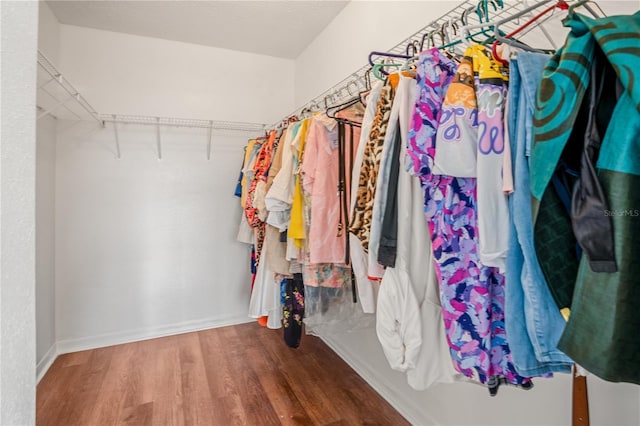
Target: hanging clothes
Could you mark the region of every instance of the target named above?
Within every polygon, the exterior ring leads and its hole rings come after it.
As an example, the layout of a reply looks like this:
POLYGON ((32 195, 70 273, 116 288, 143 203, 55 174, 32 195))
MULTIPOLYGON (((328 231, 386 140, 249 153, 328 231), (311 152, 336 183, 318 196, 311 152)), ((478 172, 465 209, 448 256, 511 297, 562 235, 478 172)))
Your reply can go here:
POLYGON ((283 326, 283 336, 288 347, 295 348, 299 347, 302 335, 303 325, 303 321, 305 310, 305 298, 303 281, 301 274, 293 274, 293 278, 286 278, 282 283, 283 290, 282 299, 283 312, 282 316, 283 326))
MULTIPOLYGON (((265 237, 264 246, 268 248, 265 257, 270 270, 277 274, 287 275, 290 270, 290 263, 286 258, 286 242, 281 242, 281 231, 276 227, 267 222, 265 230, 265 237)), ((280 135, 279 140, 269 171, 265 189, 268 195, 276 177, 282 168, 282 161, 285 151, 290 155, 290 149, 285 148, 290 141, 287 137, 288 130, 285 128, 280 135)), ((268 210, 269 203, 265 194, 265 206, 268 210)))
POLYGON ((256 191, 259 185, 266 185, 266 181, 273 151, 274 145, 276 141, 276 131, 271 131, 266 141, 262 142, 253 166, 251 179, 247 193, 247 198, 244 207, 248 222, 250 226, 255 227, 259 225, 262 221, 259 216, 258 208, 254 204, 256 196, 256 191))
POLYGON ((249 187, 245 207, 245 214, 248 224, 254 228, 255 238, 255 259, 257 267, 253 282, 253 286, 249 306, 249 317, 259 319, 267 317, 266 325, 270 328, 281 328, 281 314, 279 296, 279 281, 275 278, 274 273, 264 259, 269 256, 269 249, 264 243, 266 239, 266 222, 267 217, 266 200, 266 192, 267 180, 274 153, 280 143, 275 130, 269 133, 268 139, 262 143, 253 168, 253 178, 249 187))
MULTIPOLYGON (((500 384, 505 383, 518 385, 526 389, 532 386, 530 378, 521 376, 515 371, 504 329, 504 277, 496 269, 482 265, 478 255, 478 243, 476 201, 476 179, 436 175, 426 168, 426 174, 421 178, 425 191, 425 208, 432 239, 432 245, 440 287, 441 302, 448 343, 456 370, 468 377, 474 377, 488 386, 491 395, 495 395, 500 384)), ((435 135, 431 130, 441 131, 437 123, 441 101, 440 97, 454 80, 455 64, 436 49, 421 53, 419 61, 423 61, 423 66, 418 67, 418 91, 410 139, 432 138, 423 142, 411 142, 410 146, 424 146, 428 156, 431 152, 436 156, 440 145, 435 145, 435 135)), ((463 72, 468 72, 468 67, 463 67, 463 72)))
POLYGON ((423 390, 436 383, 452 383, 458 375, 452 365, 443 325, 442 312, 428 229, 423 210, 423 193, 419 179, 406 172, 399 164, 404 158, 399 155, 400 149, 404 150, 408 145, 408 137, 415 100, 415 80, 402 76, 393 106, 398 108, 397 154, 393 158, 391 166, 399 169, 396 186, 389 180, 389 192, 397 194, 396 216, 397 230, 396 238, 397 248, 394 265, 387 267, 383 275, 378 300, 376 331, 388 361, 394 369, 406 370, 409 385, 416 390, 423 390))
MULTIPOLYGON (((399 105, 405 100, 397 98, 398 90, 396 89, 381 150, 378 160, 378 170, 375 183, 375 191, 373 192, 372 209, 369 227, 368 258, 368 277, 371 279, 381 279, 384 272, 384 267, 379 263, 378 258, 380 242, 382 231, 384 214, 387 204, 387 196, 389 184, 391 176, 391 166, 395 147, 399 145, 397 138, 399 130, 399 123, 398 119, 400 109, 399 105)), ((393 74, 389 77, 393 86, 393 79, 400 78, 397 88, 400 82, 409 77, 398 74, 393 74)), ((410 89, 407 88, 402 95, 406 98, 410 89)), ((404 86, 409 87, 410 81, 405 81, 404 86)), ((413 78, 409 80, 413 83, 413 78)))
POLYGON ((288 229, 288 237, 292 240, 293 246, 298 249, 302 248, 305 239, 306 239, 303 208, 303 198, 300 171, 302 166, 305 143, 308 132, 308 127, 311 122, 311 118, 307 118, 303 120, 298 133, 298 137, 293 141, 294 157, 294 182, 293 199, 291 209, 291 217, 288 229))
POLYGON ((484 265, 497 267, 504 272, 508 242, 508 227, 509 219, 508 200, 503 191, 503 168, 504 139, 503 116, 506 91, 507 71, 500 62, 493 58, 489 49, 484 46, 475 44, 469 47, 466 51, 444 100, 436 140, 437 149, 434 159, 434 173, 455 177, 477 177, 477 209, 479 252, 480 259, 484 265))
POLYGON ((476 77, 479 63, 474 64, 474 59, 479 56, 478 51, 481 47, 474 45, 466 50, 457 69, 454 79, 446 90, 446 95, 440 107, 438 126, 435 143, 437 147, 433 161, 432 173, 442 175, 465 178, 464 177, 477 177, 478 123, 478 109, 476 97, 476 77))
POLYGON ((556 347, 565 326, 565 321, 550 292, 536 256, 533 237, 533 223, 531 213, 531 198, 529 188, 529 165, 532 141, 532 125, 535 106, 535 93, 542 77, 542 72, 550 57, 544 54, 521 52, 510 62, 509 117, 508 124, 513 155, 513 167, 515 182, 515 190, 509 198, 510 216, 510 234, 505 291, 505 324, 514 363, 519 374, 527 376, 536 376, 553 372, 571 373, 573 361, 556 347))
POLYGON ((350 283, 351 269, 343 263, 345 256, 345 241, 339 233, 340 209, 340 200, 337 193, 338 173, 338 127, 336 121, 323 114, 314 116, 309 123, 304 144, 303 162, 300 167, 304 211, 305 237, 302 253, 302 275, 305 286, 338 288, 350 283))
POLYGON ((293 201, 295 156, 292 146, 299 133, 301 122, 295 122, 290 125, 280 144, 282 152, 282 160, 280 169, 273 179, 272 184, 265 197, 265 203, 269 212, 266 222, 282 231, 287 229, 290 219, 291 206, 293 201))
MULTIPOLYGON (((314 117, 310 123, 304 153, 304 160, 300 169, 302 177, 303 190, 309 195, 314 218, 309 225, 308 240, 309 262, 313 264, 322 263, 344 263, 346 246, 343 232, 340 228, 341 213, 340 200, 337 195, 339 171, 338 123, 333 119, 323 114, 314 117)), ((359 129, 355 129, 354 138, 360 138, 359 129)), ((347 155, 346 161, 351 161, 351 155, 347 155)))
MULTIPOLYGON (((279 329, 282 325, 282 313, 280 299, 280 283, 283 279, 279 279, 269 267, 267 262, 258 262, 249 304, 249 317, 258 319, 263 317, 267 317, 267 327, 273 329, 279 329)), ((268 255, 268 246, 263 247, 263 255, 268 255)))
POLYGON ((264 204, 264 187, 270 164, 274 146, 276 142, 276 132, 272 131, 269 135, 266 141, 261 143, 253 166, 246 198, 244 209, 248 224, 254 229, 255 239, 256 263, 260 264, 265 234, 265 223, 262 219, 266 219, 266 207, 264 204), (260 213, 260 208, 263 208, 262 215, 260 213))
POLYGON ((397 254, 398 213, 397 189, 400 171, 400 159, 404 146, 401 139, 404 135, 396 134, 396 139, 392 151, 391 163, 389 173, 388 186, 386 189, 386 202, 382 216, 382 220, 380 234, 380 240, 378 248, 377 263, 382 266, 387 267, 394 267, 397 254))
POLYGON ((254 174, 253 169, 257 155, 261 147, 261 143, 255 139, 250 140, 245 148, 245 153, 242 170, 241 191, 240 203, 242 208, 245 208, 248 189, 253 178, 254 174))
POLYGON ((253 150, 256 146, 256 140, 253 139, 248 141, 248 143, 244 150, 243 160, 238 184, 236 187, 235 195, 239 197, 242 210, 241 219, 238 229, 236 240, 243 243, 250 244, 255 244, 255 235, 252 227, 248 224, 244 209, 249 181, 248 176, 249 171, 252 170, 253 164, 257 150, 253 150))
POLYGON ((504 125, 504 109, 507 92, 508 71, 499 61, 495 60, 487 48, 475 46, 473 61, 478 67, 476 87, 478 115, 477 170, 477 206, 479 258, 483 265, 495 267, 504 275, 509 242, 509 214, 508 199, 503 192, 503 156, 505 148, 504 125))
MULTIPOLYGON (((422 343, 422 324, 420 316, 420 308, 411 282, 406 271, 402 270, 396 274, 390 273, 381 285, 376 312, 376 332, 388 362, 393 369, 404 372, 415 368, 422 343)), ((413 90, 415 83, 413 79, 403 76, 400 80, 390 115, 390 120, 384 146, 382 150, 380 167, 373 210, 373 219, 371 229, 372 240, 379 240, 383 212, 386 206, 381 200, 386 195, 395 147, 402 145, 402 139, 399 122, 401 105, 405 106, 405 113, 408 109, 406 103, 412 104, 414 97, 413 90)), ((369 276, 374 275, 379 266, 377 259, 378 250, 371 243, 369 254, 369 276)), ((385 271, 381 267, 381 277, 385 271)), ((395 191, 399 190, 396 181, 395 191)), ((424 222, 422 215, 419 221, 424 222)))
POLYGON ((531 191, 535 198, 536 228, 546 207, 545 197, 556 188, 549 184, 562 159, 576 165, 577 173, 569 208, 574 236, 582 248, 569 320, 558 345, 560 349, 589 371, 606 380, 640 384, 640 311, 636 308, 640 296, 640 264, 637 260, 640 255, 640 193, 637 189, 640 184, 640 87, 637 83, 640 78, 640 12, 630 16, 614 16, 594 20, 573 12, 564 22, 571 30, 564 45, 546 66, 537 96, 534 124, 534 146, 531 162, 531 191), (578 115, 586 111, 586 120, 578 120, 578 115))
POLYGON ((268 172, 266 182, 266 193, 270 190, 273 184, 274 179, 280 171, 282 167, 283 157, 285 150, 285 145, 287 138, 288 129, 284 127, 277 138, 278 144, 275 146, 274 151, 272 156, 272 160, 268 172))
MULTIPOLYGON (((379 284, 375 281, 368 278, 368 256, 363 247, 361 240, 354 234, 349 231, 349 244, 351 265, 356 282, 359 301, 365 313, 374 313, 376 308, 376 301, 379 284)), ((382 81, 378 81, 373 86, 368 96, 366 108, 364 114, 358 146, 353 163, 353 168, 351 176, 349 212, 353 215, 356 207, 356 202, 360 185, 360 173, 363 164, 365 149, 369 140, 369 136, 371 131, 379 100, 384 84, 382 81)))
POLYGON ((365 147, 358 180, 358 188, 350 225, 349 232, 357 236, 360 241, 364 251, 368 252, 369 240, 376 186, 381 156, 390 116, 395 89, 390 79, 384 86, 381 91, 370 133, 365 147))

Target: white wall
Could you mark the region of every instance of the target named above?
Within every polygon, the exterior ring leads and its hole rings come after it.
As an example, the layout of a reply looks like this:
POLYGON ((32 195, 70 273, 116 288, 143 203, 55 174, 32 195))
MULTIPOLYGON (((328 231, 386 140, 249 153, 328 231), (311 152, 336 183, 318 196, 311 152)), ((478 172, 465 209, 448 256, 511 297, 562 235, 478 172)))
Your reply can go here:
MULTIPOLYGON (((212 161, 206 160, 206 130, 161 129, 163 160, 157 160, 155 127, 122 126, 119 131, 123 159, 115 159, 113 126, 102 129, 95 123, 59 123, 56 186, 56 330, 60 352, 248 320, 247 311, 250 288, 248 247, 235 242, 241 210, 233 194, 242 159, 242 148, 250 135, 236 133, 214 134, 212 161)), ((77 27, 61 25, 60 69, 99 112, 269 123, 277 120, 293 108, 293 61, 190 44, 77 27)))
MULTIPOLYGON (((502 425, 506 426, 521 425, 567 425, 571 423, 572 381, 570 375, 560 374, 551 379, 534 379, 534 388, 527 391, 508 386, 501 386, 496 397, 490 397, 487 389, 483 386, 468 384, 439 384, 421 392, 415 391, 407 385, 405 375, 390 369, 373 329, 369 329, 321 337, 373 387, 414 425, 471 425, 476 426, 502 425)), ((594 376, 588 376, 588 389, 591 426, 635 426, 640 424, 640 387, 636 385, 605 382, 594 376)))
MULTIPOLYGON (((303 105, 366 64, 369 52, 388 50, 447 12, 462 2, 457 0, 394 1, 362 0, 352 0, 319 36, 295 59, 295 108, 303 105)), ((618 1, 612 0, 601 0, 597 2, 608 15, 633 13, 640 8, 637 0, 618 1)), ((557 34, 562 32, 550 31, 557 34)), ((539 31, 534 32, 539 35, 539 31)))
POLYGON ((169 116, 214 120, 256 122, 270 124, 280 119, 293 108, 293 89, 294 67, 293 60, 283 59, 210 47, 79 27, 61 25, 60 69, 99 112, 106 113, 169 116))
POLYGON ((60 24, 50 8, 46 1, 40 0, 39 3, 38 39, 38 49, 49 59, 55 64, 59 63, 60 32, 60 24))
POLYGON ((56 147, 56 120, 48 116, 39 120, 37 124, 36 167, 36 329, 37 333, 36 348, 36 360, 38 364, 38 371, 45 370, 54 355, 56 338, 55 331, 55 195, 56 147))
POLYGON ((1 67, 0 183, 0 425, 28 425, 35 423, 35 236, 35 98, 38 2, 0 2, 1 30, 1 67))
POLYGON ((307 102, 367 63, 368 54, 372 51, 386 51, 451 9, 460 2, 454 1, 444 1, 431 0, 427 1, 351 1, 320 35, 299 55, 295 62, 295 102, 297 107, 307 102))
MULTIPOLYGON (((571 378, 563 374, 549 380, 537 379, 533 389, 527 392, 502 386, 497 397, 491 398, 485 388, 467 384, 439 385, 422 392, 416 392, 407 385, 405 376, 390 369, 381 349, 374 330, 370 329, 350 333, 327 335, 322 338, 362 375, 368 382, 413 423, 419 425, 563 425, 571 422, 571 378)), ((457 2, 431 1, 427 2, 384 2, 356 1, 350 3, 296 60, 296 105, 301 105, 341 80, 366 63, 370 50, 384 50, 393 46, 455 6, 457 2)), ((589 394, 592 425, 640 425, 640 386, 608 383, 591 376, 589 380, 589 394)), ((631 13, 638 9, 637 1, 618 2, 605 1, 599 2, 607 14, 631 13)))
MULTIPOLYGON (((56 123, 54 118, 47 116, 38 120, 36 131, 37 142, 36 147, 36 330, 37 334, 36 351, 37 371, 39 375, 48 368, 49 363, 53 361, 55 354, 55 192, 55 167, 56 123)), ((51 60, 58 63, 60 25, 46 2, 39 2, 38 49, 42 52, 51 60)))
POLYGON ((124 125, 119 130, 123 158, 115 159, 113 128, 85 122, 64 128, 71 123, 61 122, 58 136, 56 214, 56 327, 60 353, 126 341, 246 321, 250 286, 248 247, 235 241, 240 215, 240 206, 233 194, 242 158, 242 147, 248 135, 214 133, 211 161, 206 160, 206 130, 162 129, 163 160, 157 160, 155 128, 124 125))

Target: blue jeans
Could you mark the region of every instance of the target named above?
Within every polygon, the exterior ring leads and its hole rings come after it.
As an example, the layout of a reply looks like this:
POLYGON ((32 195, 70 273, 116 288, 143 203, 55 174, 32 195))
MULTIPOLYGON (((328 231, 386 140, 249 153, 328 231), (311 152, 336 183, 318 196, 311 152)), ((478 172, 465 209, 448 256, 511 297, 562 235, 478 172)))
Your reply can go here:
POLYGON ((532 213, 529 174, 529 157, 531 152, 533 119, 536 91, 541 79, 543 69, 551 56, 536 53, 522 52, 511 63, 509 98, 510 112, 508 119, 515 191, 509 196, 510 231, 505 292, 505 326, 515 366, 518 373, 524 376, 536 376, 554 372, 570 373, 573 361, 556 347, 565 327, 565 322, 552 297, 538 262, 534 246, 532 213))

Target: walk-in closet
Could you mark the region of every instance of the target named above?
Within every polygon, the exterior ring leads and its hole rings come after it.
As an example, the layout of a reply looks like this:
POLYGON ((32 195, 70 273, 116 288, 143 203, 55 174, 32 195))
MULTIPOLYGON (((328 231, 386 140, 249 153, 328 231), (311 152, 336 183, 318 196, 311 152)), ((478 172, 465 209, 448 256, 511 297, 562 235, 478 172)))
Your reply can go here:
POLYGON ((513 425, 627 426, 640 424, 640 268, 640 84, 640 4, 638 0, 254 1, 28 1, 1 1, 0 248, 0 425, 513 425))

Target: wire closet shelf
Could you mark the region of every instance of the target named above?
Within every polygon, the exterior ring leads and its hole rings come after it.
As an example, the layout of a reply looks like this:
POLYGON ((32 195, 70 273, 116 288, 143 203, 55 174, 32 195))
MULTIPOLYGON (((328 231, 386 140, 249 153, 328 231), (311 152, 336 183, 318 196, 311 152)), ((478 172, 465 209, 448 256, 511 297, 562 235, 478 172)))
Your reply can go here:
POLYGON ((263 132, 266 126, 261 123, 193 119, 185 118, 99 113, 91 105, 43 53, 39 51, 37 61, 39 66, 38 79, 37 116, 38 120, 46 116, 51 116, 57 119, 86 120, 94 120, 104 127, 109 123, 113 125, 117 158, 121 158, 120 141, 118 127, 126 124, 155 126, 157 143, 158 158, 162 159, 161 138, 160 127, 194 128, 207 129, 207 159, 211 159, 211 147, 213 131, 220 130, 250 133, 263 132))
MULTIPOLYGON (((431 42, 441 41, 440 45, 445 44, 457 35, 457 29, 462 26, 461 17, 466 17, 468 25, 479 27, 480 21, 476 11, 480 9, 489 15, 492 21, 504 19, 518 14, 533 6, 539 7, 550 4, 553 0, 532 1, 528 0, 509 1, 477 0, 465 0, 435 20, 425 26, 386 51, 393 54, 406 55, 408 50, 407 46, 413 46, 411 54, 418 54, 421 46, 425 48, 431 42)), ((351 88, 365 89, 366 74, 370 69, 370 63, 361 67, 299 107, 279 121, 268 127, 273 128, 277 127, 291 117, 298 116, 303 110, 319 110, 328 106, 339 103, 353 96, 351 88)), ((548 44, 543 47, 555 51, 557 47, 553 36, 542 25, 535 25, 520 33, 520 37, 526 35, 530 37, 535 36, 537 40, 548 44)), ((525 20, 536 13, 532 12, 530 16, 524 16, 515 20, 507 22, 500 26, 501 31, 509 33, 516 29, 525 20)), ((568 0, 569 5, 577 1, 568 0)), ((459 49, 463 46, 459 45, 454 48, 459 49)), ((486 26, 492 25, 485 22, 486 26)))

